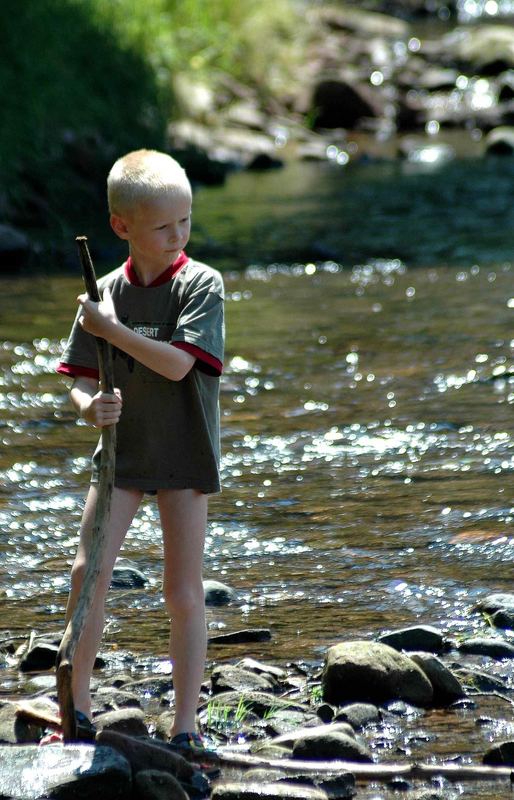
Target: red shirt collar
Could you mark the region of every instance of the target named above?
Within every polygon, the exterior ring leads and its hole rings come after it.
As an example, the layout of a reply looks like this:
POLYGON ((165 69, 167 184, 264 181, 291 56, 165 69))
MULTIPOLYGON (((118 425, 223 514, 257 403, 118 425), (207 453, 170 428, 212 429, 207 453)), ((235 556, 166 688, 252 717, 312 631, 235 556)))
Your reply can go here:
POLYGON ((131 256, 129 256, 124 266, 125 277, 131 285, 144 288, 154 288, 169 282, 183 267, 189 260, 184 251, 181 251, 177 259, 168 266, 152 283, 145 287, 140 281, 138 277, 132 262, 131 256))

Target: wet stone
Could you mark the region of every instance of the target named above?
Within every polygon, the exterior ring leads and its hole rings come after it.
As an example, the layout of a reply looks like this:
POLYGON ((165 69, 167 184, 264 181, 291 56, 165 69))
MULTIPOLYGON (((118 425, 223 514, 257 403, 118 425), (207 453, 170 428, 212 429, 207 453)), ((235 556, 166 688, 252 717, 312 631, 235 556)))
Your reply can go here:
POLYGON ((420 625, 403 629, 379 636, 378 641, 391 647, 397 650, 416 651, 424 651, 430 653, 442 653, 445 649, 445 640, 443 634, 437 629, 431 626, 425 625, 420 625))
POLYGON ((266 629, 242 629, 242 630, 210 635, 208 639, 209 644, 214 644, 219 645, 269 641, 271 638, 271 630, 264 628, 266 629))
POLYGON ((398 699, 423 707, 431 705, 433 697, 433 690, 429 680, 420 668, 409 657, 382 643, 363 641, 351 641, 332 646, 327 653, 323 675, 323 697, 329 703, 342 704, 350 701, 379 702, 398 699))
POLYGON ((482 637, 474 637, 460 643, 458 647, 459 651, 463 653, 488 656, 494 659, 514 658, 514 645, 508 643, 499 639, 482 637))
POLYGON ((118 589, 134 589, 144 587, 148 582, 148 580, 144 574, 137 568, 127 563, 122 563, 114 566, 111 583, 111 588, 118 589))
POLYGON ((446 705, 451 703, 458 699, 462 698, 465 694, 463 687, 457 677, 435 656, 429 653, 411 653, 410 657, 423 671, 426 674, 432 685, 434 693, 434 703, 446 705))
POLYGON ((514 766, 514 741, 503 741, 505 742, 495 743, 492 747, 488 749, 483 758, 483 763, 492 766, 514 766))
POLYGON ((15 800, 38 800, 42 797, 50 796, 62 800, 87 800, 91 797, 100 797, 104 800, 126 800, 131 791, 131 771, 129 763, 122 755, 108 747, 85 745, 64 745, 59 744, 40 747, 36 745, 10 746, 0 747, 0 795, 15 800))
POLYGON ((501 609, 496 612, 492 615, 491 619, 495 627, 503 629, 514 629, 514 610, 507 610, 501 609))
POLYGON ((514 613, 514 594, 510 593, 495 593, 486 596, 475 605, 474 610, 481 611, 491 614, 497 611, 502 610, 509 611, 514 613))
POLYGON ((312 800, 327 800, 328 794, 323 790, 291 782, 254 783, 246 782, 242 783, 236 782, 222 782, 213 787, 212 800, 276 800, 312 800))
POLYGON ((95 716, 94 723, 99 731, 116 731, 131 736, 148 736, 148 729, 146 725, 143 711, 141 709, 132 707, 126 707, 95 716))
POLYGON ((213 694, 217 694, 225 691, 243 691, 254 690, 268 692, 272 692, 277 689, 277 682, 270 676, 262 675, 231 665, 221 665, 213 669, 211 676, 212 690, 213 694))
POLYGON ((137 794, 138 800, 189 800, 189 797, 180 783, 173 775, 165 772, 154 770, 145 770, 138 773, 134 780, 134 789, 137 794))
POLYGON ((213 580, 205 580, 203 583, 205 602, 207 606, 222 606, 227 605, 237 599, 237 594, 235 590, 221 582, 213 580))
POLYGON ((333 731, 327 730, 327 732, 316 732, 299 737, 294 743, 292 752, 293 758, 304 760, 314 759, 319 760, 329 760, 334 759, 361 762, 372 762, 371 753, 365 743, 358 740, 354 737, 340 731, 333 731))
POLYGON ((376 705, 364 703, 353 703, 342 707, 337 713, 334 718, 334 722, 343 721, 348 722, 354 729, 358 730, 364 728, 369 724, 381 722, 381 713, 376 705))
POLYGON ((23 672, 33 672, 48 670, 55 667, 56 659, 58 650, 58 646, 52 643, 43 641, 35 643, 21 659, 19 665, 19 669, 23 672))

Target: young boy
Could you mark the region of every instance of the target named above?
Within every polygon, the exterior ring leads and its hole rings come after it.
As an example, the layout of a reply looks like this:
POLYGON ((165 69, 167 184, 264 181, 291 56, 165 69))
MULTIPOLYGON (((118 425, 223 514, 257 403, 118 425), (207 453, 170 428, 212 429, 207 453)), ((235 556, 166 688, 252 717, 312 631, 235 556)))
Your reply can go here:
MULTIPOLYGON (((99 281, 101 303, 92 302, 85 293, 78 297, 79 310, 58 371, 75 379, 69 396, 79 416, 96 427, 117 423, 116 467, 106 547, 94 601, 73 663, 73 694, 80 730, 91 724, 90 678, 104 628, 104 602, 117 554, 146 491, 156 495, 162 529, 164 562, 163 593, 171 621, 170 652, 175 698, 175 714, 170 740, 184 754, 202 755, 203 743, 196 731, 196 711, 204 670, 207 644, 202 569, 208 495, 219 490, 219 377, 222 371, 224 340, 222 278, 218 272, 187 257, 184 251, 190 235, 192 192, 184 170, 167 154, 140 149, 117 160, 107 178, 110 222, 115 234, 128 242, 129 256, 124 264, 99 281), (95 336, 105 338, 112 346, 116 394, 103 394, 99 389, 95 336)), ((85 504, 77 553, 72 569, 67 620, 75 607, 87 562, 97 494, 99 446, 94 456, 92 481, 85 504)))

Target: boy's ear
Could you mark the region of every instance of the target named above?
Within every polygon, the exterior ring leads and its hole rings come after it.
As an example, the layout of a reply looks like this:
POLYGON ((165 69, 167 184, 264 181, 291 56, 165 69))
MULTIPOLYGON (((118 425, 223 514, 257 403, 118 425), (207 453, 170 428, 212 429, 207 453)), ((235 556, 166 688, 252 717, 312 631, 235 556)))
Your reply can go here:
POLYGON ((129 237, 129 235, 126 223, 123 218, 115 214, 111 214, 110 219, 110 224, 113 230, 120 239, 127 240, 129 237))

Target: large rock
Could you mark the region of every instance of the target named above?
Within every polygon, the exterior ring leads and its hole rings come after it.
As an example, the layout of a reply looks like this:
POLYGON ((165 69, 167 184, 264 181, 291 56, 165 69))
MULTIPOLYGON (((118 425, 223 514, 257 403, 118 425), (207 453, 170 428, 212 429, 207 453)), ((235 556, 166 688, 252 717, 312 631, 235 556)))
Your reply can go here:
POLYGON ((12 746, 0 747, 0 796, 14 800, 38 800, 43 797, 51 797, 55 800, 90 800, 93 796, 105 800, 124 800, 131 795, 131 769, 127 760, 119 753, 108 747, 88 745, 64 745, 58 744, 41 747, 34 745, 12 746))
POLYGON ((323 675, 323 696, 328 703, 342 704, 354 701, 384 702, 395 699, 400 699, 418 706, 428 707, 433 699, 432 685, 422 670, 407 656, 384 644, 365 641, 343 642, 330 648, 327 653, 323 675))
POLYGON ((492 593, 481 600, 474 606, 474 610, 482 611, 491 614, 499 610, 508 610, 514 613, 514 593, 492 593))

